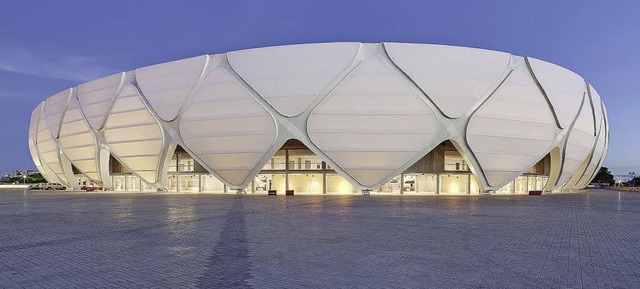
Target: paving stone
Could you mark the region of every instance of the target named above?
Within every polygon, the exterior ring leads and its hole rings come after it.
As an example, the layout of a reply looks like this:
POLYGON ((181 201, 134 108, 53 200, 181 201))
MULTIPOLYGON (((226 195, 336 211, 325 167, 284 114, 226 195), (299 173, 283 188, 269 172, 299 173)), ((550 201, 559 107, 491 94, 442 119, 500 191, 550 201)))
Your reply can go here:
POLYGON ((363 288, 640 288, 640 193, 593 190, 581 193, 538 196, 295 196, 291 197, 247 195, 55 192, 41 191, 2 190, 0 196, 0 288, 363 288))

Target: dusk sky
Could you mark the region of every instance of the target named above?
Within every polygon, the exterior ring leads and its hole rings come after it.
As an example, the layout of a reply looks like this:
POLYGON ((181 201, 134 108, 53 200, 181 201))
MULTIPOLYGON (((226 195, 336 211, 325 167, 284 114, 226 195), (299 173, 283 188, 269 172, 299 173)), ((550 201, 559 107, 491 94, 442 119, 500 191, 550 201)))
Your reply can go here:
POLYGON ((13 1, 3 0, 0 5, 0 129, 3 139, 0 143, 0 173, 35 168, 28 151, 27 138, 30 114, 37 104, 57 92, 100 77, 149 65, 205 54, 212 54, 257 47, 292 44, 342 41, 365 42, 405 42, 456 45, 504 51, 521 56, 530 56, 558 64, 580 74, 597 89, 607 106, 611 130, 611 142, 605 165, 615 173, 640 172, 640 154, 637 150, 640 138, 640 96, 640 1, 401 1, 397 0, 373 1, 322 0, 318 1, 240 1, 13 1))

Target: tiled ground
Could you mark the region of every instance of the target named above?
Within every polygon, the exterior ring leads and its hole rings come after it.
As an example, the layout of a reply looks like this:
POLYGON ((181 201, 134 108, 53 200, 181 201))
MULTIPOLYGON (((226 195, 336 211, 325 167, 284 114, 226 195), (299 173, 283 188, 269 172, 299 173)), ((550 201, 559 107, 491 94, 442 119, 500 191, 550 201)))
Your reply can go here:
POLYGON ((577 194, 538 196, 298 196, 205 195, 44 192, 32 192, 0 190, 0 287, 14 288, 53 287, 69 288, 106 287, 141 288, 145 287, 274 288, 634 288, 640 288, 640 193, 620 193, 613 191, 593 191, 577 194))

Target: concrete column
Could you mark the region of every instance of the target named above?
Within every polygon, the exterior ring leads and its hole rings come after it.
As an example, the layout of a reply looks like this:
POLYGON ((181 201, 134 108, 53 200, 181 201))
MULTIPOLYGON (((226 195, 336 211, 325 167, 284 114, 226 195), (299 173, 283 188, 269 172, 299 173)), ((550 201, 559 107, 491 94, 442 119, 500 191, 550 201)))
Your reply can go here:
MULTIPOLYGON (((323 187, 323 194, 326 194, 327 192, 327 176, 326 172, 324 172, 322 173, 323 187)), ((323 168, 322 166, 323 170, 325 168, 324 165, 324 161, 323 164, 323 168)))

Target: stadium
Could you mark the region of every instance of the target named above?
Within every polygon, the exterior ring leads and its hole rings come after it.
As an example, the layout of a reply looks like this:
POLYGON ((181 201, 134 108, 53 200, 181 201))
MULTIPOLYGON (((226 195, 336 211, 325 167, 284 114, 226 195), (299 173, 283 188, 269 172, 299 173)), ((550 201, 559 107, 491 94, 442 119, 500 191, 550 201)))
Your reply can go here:
POLYGON ((481 49, 427 44, 386 43, 321 43, 259 48, 197 57, 149 66, 109 76, 78 85, 49 97, 35 108, 31 116, 28 141, 32 158, 38 169, 48 181, 73 187, 94 186, 117 191, 222 192, 321 194, 526 194, 532 192, 568 192, 585 187, 594 177, 604 160, 609 142, 609 129, 605 106, 596 90, 580 76, 560 66, 534 58, 481 49))

